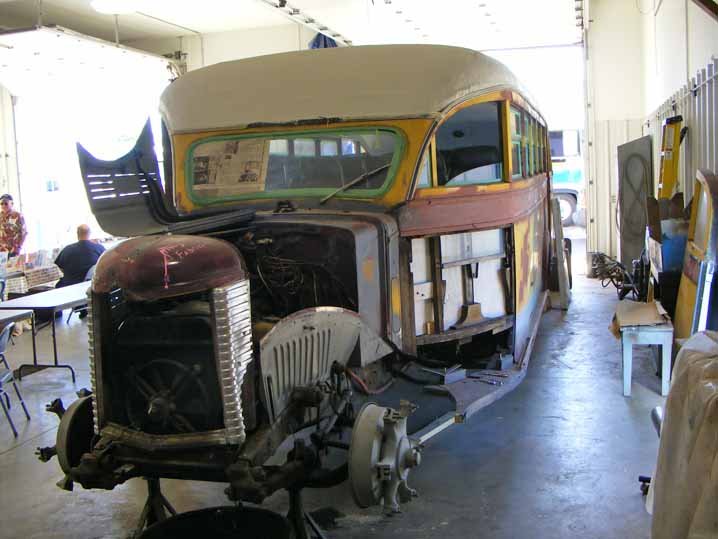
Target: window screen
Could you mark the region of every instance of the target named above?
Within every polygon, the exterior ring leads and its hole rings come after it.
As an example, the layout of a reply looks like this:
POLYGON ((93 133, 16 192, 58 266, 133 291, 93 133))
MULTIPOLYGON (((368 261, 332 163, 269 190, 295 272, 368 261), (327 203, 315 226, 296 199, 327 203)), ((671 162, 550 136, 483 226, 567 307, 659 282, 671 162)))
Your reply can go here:
POLYGON ((440 127, 436 135, 437 175, 438 185, 488 184, 502 181, 502 139, 500 115, 500 103, 495 102, 477 104, 463 109, 452 116, 440 127))

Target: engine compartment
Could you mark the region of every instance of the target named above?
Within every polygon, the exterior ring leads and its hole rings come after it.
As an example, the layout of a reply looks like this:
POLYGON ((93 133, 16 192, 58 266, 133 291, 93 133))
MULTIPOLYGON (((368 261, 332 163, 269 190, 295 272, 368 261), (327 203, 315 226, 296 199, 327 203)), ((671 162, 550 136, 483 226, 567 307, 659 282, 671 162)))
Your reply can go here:
POLYGON ((355 240, 350 230, 324 226, 323 225, 269 224, 255 225, 222 238, 236 245, 245 260, 250 274, 254 325, 259 328, 263 322, 272 322, 305 308, 323 306, 332 306, 354 310, 358 308, 355 240))

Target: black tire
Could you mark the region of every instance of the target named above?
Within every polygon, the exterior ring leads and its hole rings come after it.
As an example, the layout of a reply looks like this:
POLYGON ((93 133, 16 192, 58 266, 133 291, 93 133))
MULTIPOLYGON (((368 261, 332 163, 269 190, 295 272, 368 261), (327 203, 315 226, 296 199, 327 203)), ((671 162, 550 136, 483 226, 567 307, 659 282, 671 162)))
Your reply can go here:
POLYGON ((570 213, 566 216, 562 216, 562 224, 564 227, 569 226, 573 224, 573 217, 575 213, 577 205, 577 200, 573 195, 567 194, 555 194, 556 198, 559 199, 560 204, 563 203, 564 209, 567 204, 570 208, 570 213))

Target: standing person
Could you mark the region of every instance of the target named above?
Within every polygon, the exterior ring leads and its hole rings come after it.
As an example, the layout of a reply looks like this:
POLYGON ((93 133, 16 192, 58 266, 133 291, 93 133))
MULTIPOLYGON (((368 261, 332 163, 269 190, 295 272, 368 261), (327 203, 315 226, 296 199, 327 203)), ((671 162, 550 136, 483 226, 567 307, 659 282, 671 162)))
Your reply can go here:
POLYGON ((82 224, 77 227, 77 235, 78 241, 63 248, 54 262, 63 271, 63 276, 56 285, 56 288, 67 286, 85 281, 86 276, 90 268, 95 265, 100 256, 105 250, 103 246, 90 240, 90 235, 91 231, 88 225, 82 224))
POLYGON ((21 213, 13 209, 13 197, 9 194, 3 194, 0 198, 0 251, 8 251, 8 257, 13 257, 19 255, 27 235, 27 230, 25 225, 25 221, 21 213))

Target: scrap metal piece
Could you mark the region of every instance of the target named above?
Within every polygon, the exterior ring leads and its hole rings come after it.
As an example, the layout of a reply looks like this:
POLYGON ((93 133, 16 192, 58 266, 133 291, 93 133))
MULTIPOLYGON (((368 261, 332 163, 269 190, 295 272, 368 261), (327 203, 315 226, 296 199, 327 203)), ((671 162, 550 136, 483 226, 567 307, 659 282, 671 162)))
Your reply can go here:
POLYGON ((365 508, 382 502, 384 513, 390 514, 399 512, 399 502, 408 502, 418 494, 407 485, 409 471, 420 464, 421 460, 420 446, 408 437, 406 431, 406 418, 417 408, 408 401, 401 401, 399 410, 378 406, 372 403, 365 404, 359 412, 353 429, 348 460, 349 468, 349 482, 353 498, 359 507, 365 508))
POLYGON ((366 344, 371 342, 371 349, 377 359, 391 353, 392 349, 364 323, 356 312, 336 307, 318 307, 301 310, 282 319, 265 335, 260 344, 260 359, 263 391, 262 400, 269 413, 271 422, 275 422, 290 403, 293 390, 298 387, 310 386, 328 378, 334 362, 346 365, 359 340, 366 344))

